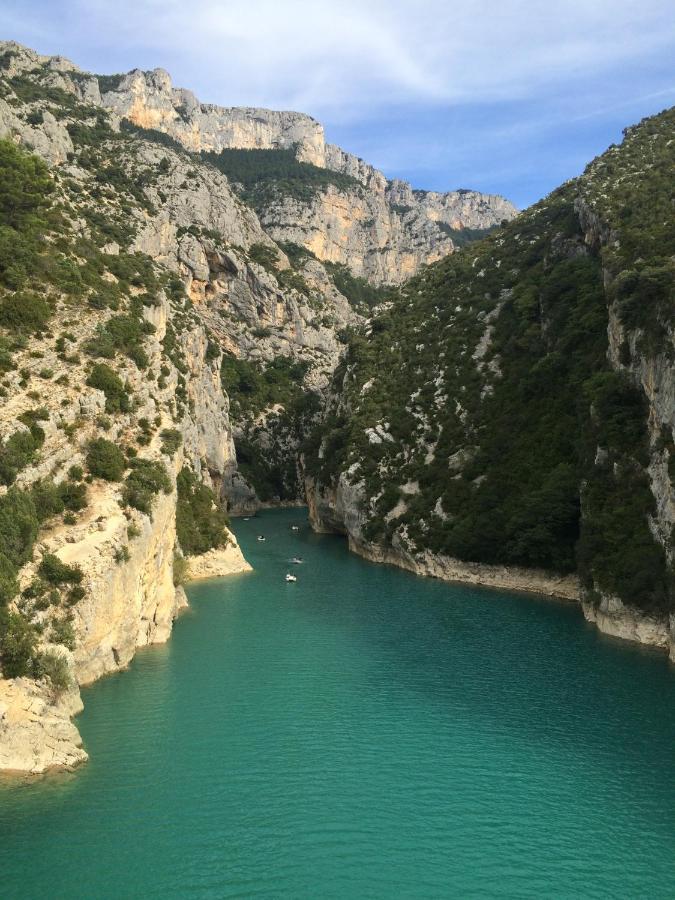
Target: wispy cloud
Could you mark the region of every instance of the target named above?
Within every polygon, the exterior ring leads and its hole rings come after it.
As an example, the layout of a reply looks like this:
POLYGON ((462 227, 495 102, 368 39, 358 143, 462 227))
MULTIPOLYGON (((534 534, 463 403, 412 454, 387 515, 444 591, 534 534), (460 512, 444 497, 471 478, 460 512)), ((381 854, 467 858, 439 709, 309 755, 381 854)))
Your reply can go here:
POLYGON ((49 21, 50 43, 79 43, 89 57, 100 57, 103 48, 107 63, 125 62, 134 50, 139 58, 171 62, 179 81, 195 83, 214 101, 226 104, 254 104, 311 109, 314 113, 358 118, 367 106, 406 102, 437 104, 464 101, 478 102, 530 97, 562 81, 583 81, 624 62, 646 56, 675 41, 675 18, 671 0, 561 0, 551 5, 532 0, 464 0, 454 3, 443 0, 369 0, 330 0, 253 0, 247 3, 219 0, 133 0, 52 0, 48 2, 4 2, 0 25, 16 28, 19 8, 23 31, 33 28, 42 41, 49 21))
POLYGON ((555 179, 617 137, 617 126, 672 101, 675 17, 671 0, 556 0, 424 0, 181 0, 1 0, 0 31, 45 53, 63 53, 88 70, 107 72, 162 66, 170 71, 176 85, 192 88, 204 102, 303 110, 315 116, 354 151, 385 167, 388 175, 434 172, 433 187, 453 183, 452 172, 469 187, 472 164, 478 178, 491 167, 494 174, 504 173, 505 182, 485 186, 508 193, 516 180, 509 175, 520 167, 519 201, 539 190, 531 173, 546 166, 555 179), (572 149, 568 138, 576 130, 580 138, 572 149))

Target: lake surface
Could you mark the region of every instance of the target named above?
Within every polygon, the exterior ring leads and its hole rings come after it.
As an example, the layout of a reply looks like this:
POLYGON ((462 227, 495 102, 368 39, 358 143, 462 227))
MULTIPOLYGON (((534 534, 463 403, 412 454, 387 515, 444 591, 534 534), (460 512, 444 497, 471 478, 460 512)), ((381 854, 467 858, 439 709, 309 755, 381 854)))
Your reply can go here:
POLYGON ((303 510, 287 510, 237 522, 235 531, 256 572, 191 587, 191 609, 177 623, 170 643, 140 652, 129 670, 84 690, 85 712, 77 719, 91 761, 78 771, 23 783, 0 781, 0 897, 9 898, 245 897, 372 898, 427 897, 675 897, 675 672, 661 655, 605 638, 584 622, 577 607, 513 594, 447 585, 367 563, 349 553, 342 538, 312 535, 303 510), (291 568, 299 575, 296 585, 283 582, 291 568), (305 560, 299 567, 287 563, 296 554, 305 560))

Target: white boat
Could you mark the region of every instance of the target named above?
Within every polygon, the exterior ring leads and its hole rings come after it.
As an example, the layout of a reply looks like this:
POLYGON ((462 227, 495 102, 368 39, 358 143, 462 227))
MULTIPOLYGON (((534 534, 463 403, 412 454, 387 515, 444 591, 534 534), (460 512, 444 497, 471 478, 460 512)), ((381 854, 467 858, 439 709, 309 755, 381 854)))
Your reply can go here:
POLYGON ((292 531, 297 531, 299 530, 299 526, 295 525, 292 525, 291 528, 292 531))
POLYGON ((296 576, 293 575, 289 573, 287 573, 285 577, 286 582, 296 582, 297 580, 296 576))
POLYGON ((266 539, 263 535, 259 535, 256 539, 260 542, 264 542, 266 539))
POLYGON ((302 558, 296 557, 295 557, 291 559, 291 562, 294 564, 302 564, 303 562, 302 558))

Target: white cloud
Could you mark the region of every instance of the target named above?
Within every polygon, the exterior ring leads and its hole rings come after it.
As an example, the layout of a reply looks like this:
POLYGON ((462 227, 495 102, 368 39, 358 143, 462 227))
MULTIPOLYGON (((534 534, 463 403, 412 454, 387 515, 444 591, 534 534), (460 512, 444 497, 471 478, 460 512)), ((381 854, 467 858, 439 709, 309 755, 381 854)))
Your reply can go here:
MULTIPOLYGON (((74 61, 91 65, 100 57, 117 64, 137 58, 140 65, 156 64, 169 69, 178 85, 195 88, 202 99, 227 105, 257 105, 299 109, 336 120, 361 119, 368 108, 402 103, 439 104, 537 97, 559 84, 583 83, 626 63, 638 61, 675 43, 675 18, 671 0, 559 0, 555 3, 525 0, 464 0, 460 2, 385 0, 248 0, 117 0, 50 0, 20 4, 23 25, 34 24, 36 37, 49 31, 51 47, 37 47, 51 52, 55 44, 83 51, 74 61)), ((11 25, 11 12, 0 13, 0 24, 11 25)))

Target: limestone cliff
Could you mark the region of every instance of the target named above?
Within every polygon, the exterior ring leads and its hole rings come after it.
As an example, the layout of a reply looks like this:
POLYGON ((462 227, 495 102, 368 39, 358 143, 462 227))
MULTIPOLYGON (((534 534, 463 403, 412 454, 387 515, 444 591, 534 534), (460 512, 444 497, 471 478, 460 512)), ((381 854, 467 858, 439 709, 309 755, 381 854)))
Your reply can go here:
MULTIPOLYGON (((298 161, 345 175, 353 183, 319 190, 308 203, 279 192, 274 203, 257 208, 264 228, 275 240, 297 242, 322 260, 347 265, 354 273, 377 283, 399 283, 414 274, 421 266, 453 251, 464 230, 486 230, 517 214, 514 206, 502 197, 461 190, 444 193, 415 191, 404 181, 388 182, 384 175, 358 157, 326 142, 322 125, 309 116, 295 112, 201 104, 191 91, 173 87, 169 74, 162 69, 99 77, 82 72, 61 57, 44 57, 10 42, 0 43, 0 53, 10 54, 6 68, 10 75, 20 75, 41 65, 49 70, 51 84, 63 90, 75 92, 83 102, 108 108, 117 120, 126 120, 141 128, 164 133, 192 154, 217 153, 227 149, 292 150, 298 161)), ((68 153, 67 140, 52 142, 52 152, 68 153)), ((44 141, 43 128, 35 132, 36 141, 44 141)), ((58 129, 57 121, 47 127, 58 129)))

